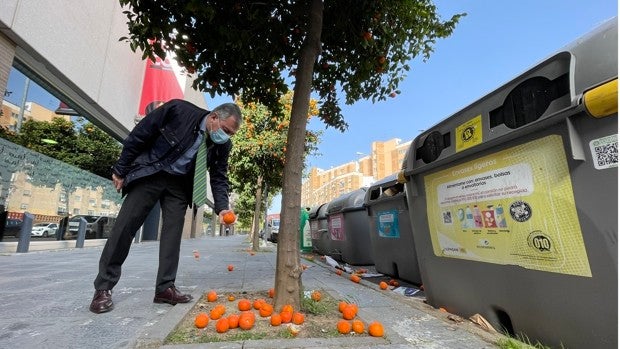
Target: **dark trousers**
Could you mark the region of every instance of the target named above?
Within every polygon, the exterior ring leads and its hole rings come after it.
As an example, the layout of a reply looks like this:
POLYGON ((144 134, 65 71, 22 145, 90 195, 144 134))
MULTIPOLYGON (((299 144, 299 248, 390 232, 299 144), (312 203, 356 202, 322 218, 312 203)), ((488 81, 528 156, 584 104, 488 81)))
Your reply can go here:
POLYGON ((180 247, 185 215, 188 205, 186 194, 184 190, 186 180, 192 180, 185 176, 175 176, 162 171, 131 183, 114 225, 100 257, 98 274, 94 282, 95 290, 111 290, 118 282, 120 278, 122 265, 128 255, 133 240, 137 231, 144 222, 147 216, 159 200, 162 212, 162 225, 160 237, 159 258, 159 265, 155 288, 156 293, 161 292, 174 284, 176 277, 179 261, 180 247))

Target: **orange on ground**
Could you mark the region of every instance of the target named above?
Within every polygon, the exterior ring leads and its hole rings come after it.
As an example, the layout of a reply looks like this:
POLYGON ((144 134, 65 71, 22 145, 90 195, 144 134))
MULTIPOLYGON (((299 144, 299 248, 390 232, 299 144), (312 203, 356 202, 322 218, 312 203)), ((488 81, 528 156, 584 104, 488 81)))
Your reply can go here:
POLYGON ((236 314, 232 314, 228 316, 227 321, 228 319, 229 328, 232 329, 237 328, 239 325, 239 320, 240 316, 236 314))
POLYGON ((361 279, 358 275, 354 274, 353 273, 350 277, 350 280, 356 283, 359 283, 361 279))
POLYGON ((233 301, 235 300, 235 296, 231 294, 231 295, 228 296, 228 301, 233 301))
POLYGON ((350 303, 348 303, 344 301, 340 301, 338 305, 338 310, 341 312, 343 312, 344 308, 350 303))
POLYGON ((343 319, 350 320, 354 319, 357 313, 357 309, 354 305, 350 304, 343 309, 342 313, 343 319))
POLYGON ((209 316, 205 313, 202 312, 196 315, 194 323, 197 328, 203 328, 207 326, 209 321, 209 316))
POLYGON ((342 270, 338 269, 336 269, 335 273, 338 275, 342 275, 342 270))
POLYGON ((214 302, 218 299, 218 295, 217 295, 216 291, 212 290, 207 293, 207 301, 210 302, 214 302))
POLYGON ((239 323, 239 328, 244 329, 242 330, 247 330, 251 329, 254 325, 255 321, 255 317, 248 315, 250 313, 244 313, 240 316, 239 323))
POLYGON ((356 319, 352 321, 352 329, 355 333, 360 334, 364 333, 365 327, 364 323, 360 320, 356 319))
POLYGON ((212 320, 216 320, 220 319, 223 315, 225 311, 226 310, 222 310, 222 308, 214 307, 210 312, 210 317, 212 320))
POLYGON ((322 296, 321 293, 321 292, 314 290, 311 294, 311 299, 318 302, 319 301, 320 301, 322 296))
POLYGON ((347 334, 351 332, 352 326, 350 322, 346 320, 342 320, 342 319, 338 321, 337 325, 337 329, 339 333, 343 334, 347 334))
POLYGON ((282 324, 282 319, 280 314, 278 313, 273 313, 270 318, 270 324, 273 326, 278 326, 282 324))
POLYGON ((294 310, 293 306, 290 304, 286 304, 282 307, 281 312, 287 311, 292 313, 294 310))
POLYGON ((292 320, 293 324, 299 325, 304 323, 305 319, 305 317, 302 313, 298 312, 294 312, 292 316, 292 320))
POLYGON ((238 301, 238 309, 241 311, 246 311, 251 309, 252 307, 252 306, 251 302, 247 299, 242 299, 238 301))
POLYGON ((368 326, 368 332, 370 336, 378 337, 382 337, 384 334, 384 329, 382 324, 376 321, 371 323, 368 326))
POLYGON ((228 271, 232 271, 234 270, 234 266, 231 264, 230 263, 227 267, 228 271))
POLYGON ((265 302, 265 300, 261 298, 254 300, 253 304, 253 308, 257 310, 259 310, 261 307, 265 302))
POLYGON ((287 323, 291 322, 293 314, 293 312, 291 311, 284 311, 280 312, 282 323, 287 323))
POLYGON ((379 284, 380 289, 383 290, 387 289, 388 288, 388 284, 384 281, 381 281, 379 284))
POLYGON ((262 304, 259 310, 259 315, 262 317, 267 317, 272 315, 273 311, 273 306, 270 304, 265 302, 265 303, 262 304))
POLYGON ((223 222, 226 224, 230 224, 234 223, 236 219, 236 215, 232 212, 228 212, 224 214, 223 218, 223 222))
POLYGON ((228 331, 229 327, 229 323, 227 318, 220 318, 216 323, 215 328, 217 333, 224 333, 228 331))
POLYGON ((275 294, 275 290, 274 288, 270 288, 268 291, 268 294, 269 298, 274 298, 275 294))

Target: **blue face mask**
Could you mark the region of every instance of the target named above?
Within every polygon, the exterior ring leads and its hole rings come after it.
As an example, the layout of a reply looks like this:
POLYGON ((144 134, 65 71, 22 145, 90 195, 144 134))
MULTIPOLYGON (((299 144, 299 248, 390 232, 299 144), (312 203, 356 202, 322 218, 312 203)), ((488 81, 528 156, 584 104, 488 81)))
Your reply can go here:
MULTIPOLYGON (((223 144, 227 142, 229 140, 230 136, 222 129, 220 124, 220 126, 217 130, 209 132, 209 135, 212 141, 217 144, 223 144)), ((218 124, 220 123, 220 119, 218 117, 218 124)))

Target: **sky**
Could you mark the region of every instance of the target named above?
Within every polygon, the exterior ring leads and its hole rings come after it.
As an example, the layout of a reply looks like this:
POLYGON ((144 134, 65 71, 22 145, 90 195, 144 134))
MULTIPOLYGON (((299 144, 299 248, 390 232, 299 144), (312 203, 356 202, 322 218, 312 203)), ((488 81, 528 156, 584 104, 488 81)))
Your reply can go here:
MULTIPOLYGON (((381 102, 359 101, 352 105, 341 105, 343 115, 349 126, 344 133, 324 125, 318 118, 311 119, 308 128, 323 131, 317 156, 307 158, 307 168, 315 167, 326 169, 359 159, 358 153, 370 154, 372 141, 386 141, 397 137, 404 142, 412 140, 424 130, 449 117, 557 52, 562 48, 595 28, 606 20, 618 15, 618 4, 616 0, 529 0, 509 1, 487 0, 435 0, 441 19, 448 20, 453 14, 467 13, 457 25, 452 35, 447 38, 438 40, 429 59, 424 63, 420 57, 410 61, 411 70, 398 87, 402 94, 381 102)), ((32 84, 27 98, 54 110, 59 104, 54 98, 39 91, 32 84)), ((23 78, 16 77, 9 80, 8 90, 14 92, 5 99, 20 105, 23 88, 23 78)), ((208 95, 204 96, 209 107, 230 101, 230 97, 218 97, 213 99, 208 95)), ((268 212, 279 212, 281 198, 277 197, 268 212)))

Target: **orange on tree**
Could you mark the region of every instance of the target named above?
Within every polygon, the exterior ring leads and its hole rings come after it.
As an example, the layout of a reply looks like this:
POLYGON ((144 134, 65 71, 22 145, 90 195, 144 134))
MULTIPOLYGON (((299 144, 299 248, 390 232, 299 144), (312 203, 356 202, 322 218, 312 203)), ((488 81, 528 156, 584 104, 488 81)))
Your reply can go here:
POLYGON ((198 314, 197 314, 195 318, 194 323, 197 328, 203 328, 207 326, 209 321, 209 317, 206 313, 202 312, 198 314))

